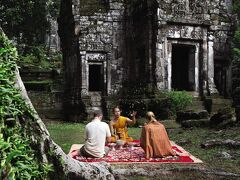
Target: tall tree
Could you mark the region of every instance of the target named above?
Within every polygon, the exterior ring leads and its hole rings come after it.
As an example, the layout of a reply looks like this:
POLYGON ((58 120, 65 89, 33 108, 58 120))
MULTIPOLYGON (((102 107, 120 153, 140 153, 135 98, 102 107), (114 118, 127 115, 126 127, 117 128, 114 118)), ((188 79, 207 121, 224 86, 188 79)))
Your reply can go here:
POLYGON ((0 25, 7 34, 10 39, 16 39, 18 43, 22 43, 31 46, 37 44, 44 43, 44 39, 47 32, 49 28, 49 23, 47 19, 48 11, 47 0, 1 0, 0 3, 1 12, 0 15, 0 25))
POLYGON ((45 126, 32 105, 18 71, 16 67, 15 60, 18 58, 16 48, 12 47, 10 42, 0 29, 0 65, 1 73, 0 79, 1 83, 0 110, 0 148, 1 152, 0 159, 1 163, 0 170, 0 179, 23 178, 34 179, 34 177, 39 177, 39 172, 37 175, 38 167, 30 165, 40 161, 40 166, 44 163, 53 165, 53 172, 49 174, 49 179, 115 179, 109 170, 109 165, 106 163, 95 163, 93 164, 80 162, 73 159, 66 155, 62 150, 51 138, 45 126), (33 150, 35 159, 31 161, 28 160, 33 157, 33 153, 30 157, 26 157, 26 153, 32 153, 31 148, 33 150), (22 172, 17 172, 17 167, 21 167, 22 172), (11 78, 3 76, 11 74, 11 78), (21 139, 14 140, 21 135, 21 139), (25 142, 29 142, 30 142, 28 147, 25 142), (20 91, 13 91, 17 88, 20 91), (19 133, 19 129, 21 129, 21 134, 19 133), (19 175, 24 174, 24 177, 19 175), (28 172, 30 168, 32 171, 28 172), (8 133, 12 131, 14 133, 8 133), (37 176, 32 176, 34 174, 37 176))
POLYGON ((74 18, 72 12, 72 0, 62 0, 60 8, 60 15, 58 20, 59 28, 59 34, 61 42, 61 46, 63 57, 63 62, 65 74, 65 90, 64 95, 65 93, 64 104, 64 110, 66 117, 69 121, 80 121, 85 118, 86 114, 84 105, 81 99, 81 59, 79 51, 78 37, 75 33, 75 27, 74 18))

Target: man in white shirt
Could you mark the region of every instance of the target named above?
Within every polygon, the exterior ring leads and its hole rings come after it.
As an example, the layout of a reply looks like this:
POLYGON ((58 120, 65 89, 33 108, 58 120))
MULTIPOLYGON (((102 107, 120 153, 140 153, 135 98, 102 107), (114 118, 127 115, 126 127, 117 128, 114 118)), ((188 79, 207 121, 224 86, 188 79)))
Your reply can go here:
POLYGON ((95 110, 94 114, 94 118, 91 122, 86 125, 85 130, 85 142, 84 147, 83 145, 78 153, 82 156, 87 157, 91 157, 98 158, 102 157, 107 154, 105 146, 106 141, 109 142, 111 141, 111 135, 109 127, 107 123, 101 121, 103 116, 101 110, 95 110))

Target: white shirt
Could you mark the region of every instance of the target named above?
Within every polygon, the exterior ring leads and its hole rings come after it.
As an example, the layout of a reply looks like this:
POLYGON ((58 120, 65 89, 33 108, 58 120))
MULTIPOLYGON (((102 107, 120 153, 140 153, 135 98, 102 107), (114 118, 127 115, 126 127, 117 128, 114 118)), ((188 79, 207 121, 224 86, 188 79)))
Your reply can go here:
POLYGON ((91 121, 93 122, 88 123, 85 128, 85 138, 86 140, 84 148, 86 152, 94 156, 95 157, 103 157, 105 153, 104 150, 106 139, 106 137, 110 137, 111 135, 109 127, 107 123, 101 121, 97 118, 91 121))

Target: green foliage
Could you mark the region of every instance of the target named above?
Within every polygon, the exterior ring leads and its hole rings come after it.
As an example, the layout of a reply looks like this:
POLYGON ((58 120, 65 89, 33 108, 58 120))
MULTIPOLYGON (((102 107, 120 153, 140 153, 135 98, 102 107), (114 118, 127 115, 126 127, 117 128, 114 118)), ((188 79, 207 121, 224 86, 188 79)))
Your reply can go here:
POLYGON ((60 0, 56 0, 52 1, 53 0, 48 0, 47 3, 48 11, 53 18, 58 18, 59 14, 60 7, 60 3, 61 1, 60 0))
POLYGON ((171 92, 167 93, 167 97, 169 100, 171 105, 171 109, 176 112, 176 111, 180 110, 184 110, 187 106, 192 104, 192 96, 188 95, 185 91, 169 91, 171 92))
POLYGON ((1 0, 0 9, 0 24, 7 36, 14 40, 18 49, 20 56, 18 60, 18 65, 21 67, 25 67, 33 69, 45 69, 49 70, 54 69, 61 67, 61 58, 59 53, 49 52, 49 50, 43 46, 45 42, 45 37, 48 32, 50 32, 50 26, 49 17, 57 19, 60 4, 60 0, 54 0, 56 1, 48 0, 1 0))
POLYGON ((234 56, 234 61, 237 61, 235 62, 240 61, 240 57, 239 59, 240 55, 240 49, 238 48, 233 48, 234 55, 235 57, 234 56))
POLYGON ((34 155, 34 151, 31 149, 30 142, 29 138, 24 130, 19 123, 19 119, 22 119, 26 113, 31 113, 29 108, 21 97, 19 92, 14 86, 15 74, 16 68, 17 52, 5 35, 0 31, 0 153, 0 158, 1 162, 0 171, 0 179, 16 179, 20 178, 29 179, 43 179, 47 177, 48 172, 52 169, 51 165, 45 164, 41 164, 34 155))
POLYGON ((155 112, 156 116, 161 119, 174 119, 177 111, 186 109, 186 107, 192 104, 192 96, 187 94, 185 91, 169 91, 171 92, 158 93, 160 94, 153 99, 152 99, 148 108, 154 112, 155 112))
POLYGON ((171 107, 173 107, 170 102, 170 100, 166 97, 166 93, 164 96, 165 97, 157 97, 153 99, 151 99, 151 101, 148 107, 149 110, 154 112, 156 117, 158 118, 156 119, 163 119, 161 120, 168 119, 173 119, 174 117, 175 110, 173 109, 172 111, 171 107))
POLYGON ((153 86, 143 82, 124 82, 123 84, 123 88, 121 88, 118 94, 119 94, 124 97, 135 98, 139 98, 137 97, 143 98, 152 97, 157 91, 156 87, 151 87, 153 86))
POLYGON ((47 49, 42 46, 45 44, 45 39, 47 34, 51 31, 50 23, 50 19, 57 19, 60 7, 60 0, 9 0, 1 0, 0 7, 0 25, 1 27, 10 39, 13 39, 18 49, 18 51, 21 56, 20 58, 22 63, 20 65, 25 65, 29 62, 29 66, 51 69, 55 64, 51 60, 58 56, 53 53, 49 53, 47 49))
POLYGON ((48 8, 47 5, 47 0, 10 0, 12 1, 6 0, 1 0, 1 5, 0 22, 3 29, 11 39, 16 38, 17 42, 29 45, 43 43, 44 39, 46 33, 49 28, 49 23, 47 19, 48 8))
POLYGON ((18 60, 17 63, 21 68, 25 68, 33 70, 37 70, 41 69, 48 70, 57 69, 61 69, 62 67, 62 57, 60 53, 58 52, 54 52, 50 51, 43 46, 34 46, 36 47, 32 47, 30 51, 26 54, 21 55, 18 60))
POLYGON ((234 37, 234 42, 236 43, 240 43, 240 28, 239 26, 235 32, 234 37))
POLYGON ((237 13, 237 14, 240 18, 240 1, 238 0, 234 0, 233 3, 233 12, 237 13))
POLYGON ((122 110, 122 115, 126 116, 130 116, 131 112, 133 111, 137 111, 137 116, 140 117, 145 117, 145 115, 147 111, 147 105, 148 107, 147 99, 127 99, 123 98, 125 99, 120 99, 118 103, 122 110))
POLYGON ((151 86, 141 82, 140 83, 132 82, 124 82, 123 84, 123 88, 121 88, 117 94, 112 96, 111 98, 112 100, 110 101, 116 101, 112 104, 118 105, 121 107, 122 111, 122 115, 127 116, 129 116, 133 110, 138 112, 137 115, 139 117, 145 117, 145 115, 148 109, 149 99, 149 98, 154 96, 155 88, 154 88, 151 86))
POLYGON ((236 30, 234 36, 234 38, 233 43, 234 41, 233 53, 234 57, 233 62, 236 64, 240 63, 240 25, 236 30))
POLYGON ((137 111, 137 117, 145 117, 146 111, 153 111, 158 119, 173 119, 175 116, 177 111, 183 110, 192 103, 192 96, 187 94, 185 91, 176 91, 164 92, 160 91, 155 88, 151 87, 141 84, 133 84, 120 90, 118 94, 119 98, 114 98, 118 100, 114 104, 118 105, 121 107, 123 115, 128 116, 133 111, 137 111))

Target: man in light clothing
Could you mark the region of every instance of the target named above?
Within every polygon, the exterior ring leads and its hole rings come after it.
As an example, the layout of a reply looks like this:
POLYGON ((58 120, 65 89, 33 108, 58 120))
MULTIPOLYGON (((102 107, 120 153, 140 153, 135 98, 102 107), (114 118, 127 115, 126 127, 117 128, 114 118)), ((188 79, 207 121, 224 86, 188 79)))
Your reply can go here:
POLYGON ((101 121, 103 116, 101 110, 95 110, 94 114, 94 118, 91 122, 86 125, 85 130, 85 144, 81 147, 79 151, 72 152, 70 155, 73 157, 80 155, 86 157, 100 158, 107 154, 105 146, 106 141, 109 142, 111 141, 111 135, 109 127, 107 123, 101 121))

